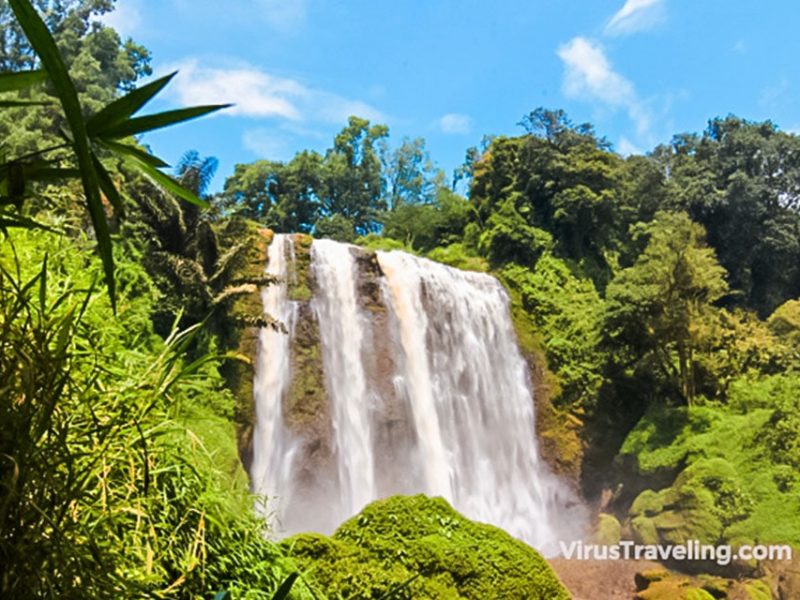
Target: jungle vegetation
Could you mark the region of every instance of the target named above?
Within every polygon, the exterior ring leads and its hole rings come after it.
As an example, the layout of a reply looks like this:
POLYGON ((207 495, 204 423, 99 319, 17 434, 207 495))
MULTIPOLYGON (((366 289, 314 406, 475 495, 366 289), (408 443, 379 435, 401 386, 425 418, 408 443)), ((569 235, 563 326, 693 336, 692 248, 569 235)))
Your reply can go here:
MULTIPOLYGON (((217 161, 190 149, 173 169, 143 146, 142 134, 220 110, 220 106, 193 107, 142 116, 138 112, 169 83, 170 76, 139 85, 151 73, 149 51, 96 20, 114 6, 112 0, 2 0, 0 8, 0 430, 0 597, 286 597, 315 597, 351 593, 354 580, 374 598, 409 597, 414 589, 486 597, 488 580, 473 574, 474 595, 442 557, 453 551, 475 557, 473 545, 488 535, 511 560, 534 564, 545 587, 563 593, 539 559, 496 533, 465 524, 455 542, 437 529, 417 548, 427 567, 390 563, 374 539, 388 532, 382 510, 401 513, 418 504, 436 518, 459 519, 449 507, 419 498, 368 507, 361 519, 348 522, 331 538, 272 542, 258 517, 236 449, 233 398, 224 365, 248 359, 233 351, 244 325, 281 326, 260 314, 234 314, 236 300, 271 281, 243 273, 260 228, 332 238, 376 248, 399 248, 462 268, 490 271, 510 292, 521 344, 547 366, 553 424, 573 423, 570 436, 555 435, 555 450, 591 502, 614 489, 603 505, 626 535, 648 543, 692 539, 720 543, 782 542, 800 547, 800 419, 800 138, 769 122, 754 122, 732 115, 712 119, 701 133, 682 133, 644 155, 622 156, 588 124, 574 124, 563 111, 538 108, 522 118, 519 136, 487 137, 450 177, 437 168, 420 137, 391 146, 389 127, 352 116, 325 152, 303 151, 287 162, 264 159, 236 166, 218 193, 209 192, 217 161)), ((487 567, 477 557, 472 565, 480 575, 487 567)))

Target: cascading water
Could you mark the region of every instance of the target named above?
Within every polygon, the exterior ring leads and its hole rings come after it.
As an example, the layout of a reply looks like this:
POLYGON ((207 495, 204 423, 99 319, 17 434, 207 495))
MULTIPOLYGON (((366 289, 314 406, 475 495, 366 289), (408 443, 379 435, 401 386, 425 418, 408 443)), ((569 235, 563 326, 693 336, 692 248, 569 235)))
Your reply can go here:
MULTIPOLYGON (((256 422, 254 427, 252 460, 250 472, 254 489, 262 490, 277 502, 277 506, 269 505, 269 510, 274 510, 278 515, 285 513, 292 500, 292 468, 296 447, 284 424, 282 401, 290 386, 291 372, 289 361, 290 335, 272 328, 260 329, 254 381, 254 398, 256 409, 256 422)), ((264 312, 282 322, 290 332, 293 328, 296 314, 296 305, 287 298, 287 279, 288 275, 287 250, 291 259, 294 253, 291 236, 275 235, 269 249, 266 273, 279 279, 276 284, 265 287, 261 292, 264 312)))
POLYGON ((358 307, 355 288, 356 266, 348 246, 328 240, 318 240, 312 245, 312 264, 319 292, 314 302, 321 335, 326 387, 330 404, 334 431, 334 442, 340 494, 339 503, 330 507, 331 513, 341 512, 337 522, 352 515, 352 507, 362 507, 376 498, 369 412, 370 401, 362 358, 366 325, 358 307))
MULTIPOLYGON (((289 431, 282 405, 290 389, 292 335, 262 331, 255 385, 257 424, 254 435, 251 473, 255 490, 279 500, 268 507, 275 513, 277 532, 316 530, 326 533, 374 499, 397 493, 423 493, 443 496, 469 518, 492 523, 545 552, 556 552, 558 541, 580 537, 583 519, 582 510, 569 491, 539 462, 536 442, 534 404, 526 366, 517 346, 506 293, 497 280, 485 274, 464 272, 400 252, 378 252, 372 268, 379 283, 370 311, 364 304, 363 278, 355 257, 364 251, 332 241, 319 240, 312 243, 311 262, 315 293, 310 303, 319 327, 319 343, 330 426, 329 440, 308 441, 302 431, 289 431), (329 444, 332 466, 309 473, 301 448, 329 444)), ((267 287, 263 294, 265 310, 294 329, 298 309, 282 284, 267 287)), ((292 238, 276 235, 270 247, 268 272, 287 280, 289 273, 286 257, 292 238)))

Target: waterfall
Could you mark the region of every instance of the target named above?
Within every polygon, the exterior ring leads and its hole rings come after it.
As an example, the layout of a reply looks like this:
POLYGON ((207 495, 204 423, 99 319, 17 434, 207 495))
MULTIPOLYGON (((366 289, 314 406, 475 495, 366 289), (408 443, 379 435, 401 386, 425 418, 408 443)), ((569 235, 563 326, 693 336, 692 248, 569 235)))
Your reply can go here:
MULTIPOLYGON (((261 490, 273 497, 278 506, 269 505, 268 509, 283 515, 292 502, 292 467, 297 446, 284 425, 282 401, 289 388, 291 379, 290 358, 290 335, 272 328, 260 328, 254 382, 254 398, 256 419, 253 436, 253 455, 250 471, 254 489, 261 490)), ((290 259, 295 255, 291 236, 275 235, 269 247, 266 274, 274 276, 278 283, 263 288, 261 293, 264 313, 278 319, 291 332, 295 323, 296 303, 289 301, 287 292, 289 272, 287 258, 287 249, 290 259)))
POLYGON ((366 323, 358 308, 355 285, 356 271, 355 262, 348 246, 328 240, 318 240, 312 245, 312 263, 319 291, 314 301, 321 334, 326 387, 331 407, 340 490, 339 504, 331 508, 345 509, 340 519, 352 516, 352 508, 359 509, 377 497, 374 480, 369 413, 370 400, 362 360, 366 323))
MULTIPOLYGON (((311 269, 314 282, 310 311, 318 322, 320 355, 327 405, 317 419, 328 424, 313 434, 287 428, 283 408, 293 375, 291 361, 292 335, 262 331, 255 385, 257 424, 254 433, 251 474, 255 491, 278 499, 268 503, 278 534, 311 529, 327 533, 372 500, 395 493, 422 493, 443 496, 467 517, 498 526, 546 553, 558 551, 558 542, 580 537, 583 520, 582 510, 570 491, 540 462, 537 449, 533 395, 526 364, 518 348, 510 317, 508 296, 497 280, 486 274, 465 272, 400 252, 379 252, 369 262, 366 251, 328 240, 314 240, 311 250, 311 269), (319 455, 329 456, 329 465, 319 455)), ((276 236, 269 250, 268 272, 283 278, 280 284, 267 287, 263 293, 265 311, 284 321, 292 333, 298 317, 297 304, 287 296, 287 249, 292 253, 291 236, 276 236)))

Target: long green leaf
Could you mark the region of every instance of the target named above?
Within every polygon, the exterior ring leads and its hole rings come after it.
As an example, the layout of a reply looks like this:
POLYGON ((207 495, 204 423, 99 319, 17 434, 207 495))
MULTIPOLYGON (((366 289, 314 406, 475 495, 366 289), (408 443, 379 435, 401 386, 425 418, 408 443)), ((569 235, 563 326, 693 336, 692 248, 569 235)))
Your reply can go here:
POLYGON ((31 229, 39 229, 51 232, 55 232, 54 229, 37 221, 21 215, 16 212, 11 213, 4 211, 0 211, 0 230, 5 231, 5 229, 9 227, 31 229))
POLYGON ((296 580, 299 576, 299 572, 293 572, 286 578, 273 596, 271 600, 285 600, 288 596, 296 580))
POLYGON ((34 70, 30 71, 0 73, 0 92, 17 91, 45 81, 47 78, 47 72, 43 70, 34 70))
POLYGON ((37 167, 28 171, 26 170, 25 174, 30 181, 62 181, 65 179, 73 179, 81 176, 80 169, 64 169, 57 167, 37 167))
POLYGON ((86 126, 89 137, 103 135, 105 129, 123 122, 138 111, 167 85, 177 72, 172 73, 134 90, 124 96, 110 103, 87 121, 86 126))
POLYGON ((29 42, 39 57, 44 68, 53 82, 71 130, 88 209, 94 228, 112 307, 116 311, 116 292, 114 276, 114 263, 110 233, 100 195, 98 177, 93 165, 88 138, 76 89, 58 50, 55 42, 43 21, 28 0, 9 0, 10 5, 29 42))
POLYGON ((222 105, 214 105, 200 106, 173 110, 146 116, 129 119, 105 129, 101 137, 105 139, 119 139, 151 131, 194 119, 231 106, 229 103, 222 105))
POLYGON ((193 193, 179 184, 178 182, 147 163, 135 157, 132 156, 127 159, 130 164, 152 180, 157 185, 166 191, 180 198, 198 206, 204 208, 208 208, 208 203, 200 199, 193 193))
POLYGON ((9 108, 25 106, 45 106, 51 103, 48 102, 40 101, 33 101, 11 100, 0 100, 0 108, 9 108))
POLYGON ((95 169, 97 173, 99 182, 101 189, 119 215, 124 214, 124 207, 120 195, 109 174, 103 165, 93 152, 92 158, 95 169))
POLYGON ((171 166, 161 159, 137 147, 124 143, 100 139, 98 143, 115 153, 121 158, 131 157, 146 163, 155 168, 167 168, 171 166))

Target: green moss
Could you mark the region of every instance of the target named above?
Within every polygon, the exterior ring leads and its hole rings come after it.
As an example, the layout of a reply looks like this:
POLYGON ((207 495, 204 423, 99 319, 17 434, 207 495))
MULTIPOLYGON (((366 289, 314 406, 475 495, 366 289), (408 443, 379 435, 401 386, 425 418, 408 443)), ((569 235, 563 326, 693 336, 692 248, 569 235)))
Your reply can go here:
POLYGON ((755 580, 745 584, 745 590, 748 596, 752 600, 771 600, 773 597, 770 587, 764 580, 755 580))
POLYGON ((310 307, 309 303, 316 285, 311 267, 311 246, 313 239, 309 235, 294 234, 294 260, 291 264, 289 276, 289 297, 300 303, 291 346, 291 360, 292 378, 290 390, 285 400, 284 413, 289 427, 298 430, 315 421, 322 415, 326 414, 326 400, 321 353, 319 325, 310 307))
POLYGON ((304 568, 312 570, 314 580, 321 591, 332 597, 377 598, 406 584, 394 597, 443 599, 472 598, 528 598, 567 599, 569 595, 545 561, 536 551, 497 528, 467 520, 442 499, 418 496, 397 496, 370 504, 358 515, 343 524, 331 538, 307 534, 290 538, 283 543, 288 552, 304 568))
POLYGON ((594 540, 596 544, 611 545, 619 543, 621 536, 621 523, 612 515, 601 513, 598 517, 595 529, 594 540))
POLYGON ((355 240, 355 244, 363 248, 371 250, 381 250, 385 251, 400 250, 412 254, 418 254, 410 246, 398 240, 390 238, 379 236, 375 234, 371 234, 360 237, 355 240))
MULTIPOLYGON (((234 419, 237 426, 237 436, 240 458, 245 465, 249 465, 253 429, 255 420, 255 412, 253 398, 254 361, 257 353, 258 329, 250 325, 233 328, 229 333, 228 347, 233 347, 238 354, 248 360, 228 361, 221 370, 226 380, 227 386, 232 392, 235 400, 234 419)), ((259 227, 256 223, 248 221, 245 223, 245 235, 248 239, 245 246, 248 250, 241 267, 236 274, 236 278, 242 280, 255 280, 263 276, 267 259, 268 249, 273 237, 272 231, 259 227)), ((259 289, 254 285, 250 293, 238 296, 234 302, 231 310, 234 321, 245 323, 263 314, 263 306, 259 289)))
POLYGON ((661 489, 642 491, 629 508, 630 525, 638 539, 665 542, 693 539, 736 545, 758 543, 781 543, 800 544, 800 501, 795 461, 800 461, 793 431, 793 416, 797 411, 797 375, 786 374, 757 380, 743 379, 730 385, 731 405, 711 405, 677 408, 653 407, 629 435, 622 447, 619 465, 633 465, 633 480, 658 482, 661 489))
POLYGON ((467 249, 462 243, 455 243, 448 246, 435 248, 426 256, 430 259, 463 270, 485 272, 489 271, 489 266, 486 260, 471 253, 467 249))
POLYGON ((304 234, 294 234, 292 238, 294 242, 294 260, 289 262, 288 287, 288 296, 290 300, 299 301, 309 301, 312 297, 312 291, 311 284, 312 280, 311 267, 311 246, 313 239, 310 235, 304 234))
POLYGON ((326 414, 327 404, 325 391, 318 323, 307 307, 302 307, 295 328, 295 334, 291 348, 292 379, 289 393, 285 399, 284 412, 288 426, 293 429, 301 429, 305 425, 318 419, 320 415, 326 414))
POLYGON ((637 574, 637 582, 643 589, 637 593, 636 598, 642 600, 714 600, 715 596, 702 587, 702 583, 691 578, 663 571, 657 570, 658 577, 648 581, 640 579, 641 575, 637 574))

